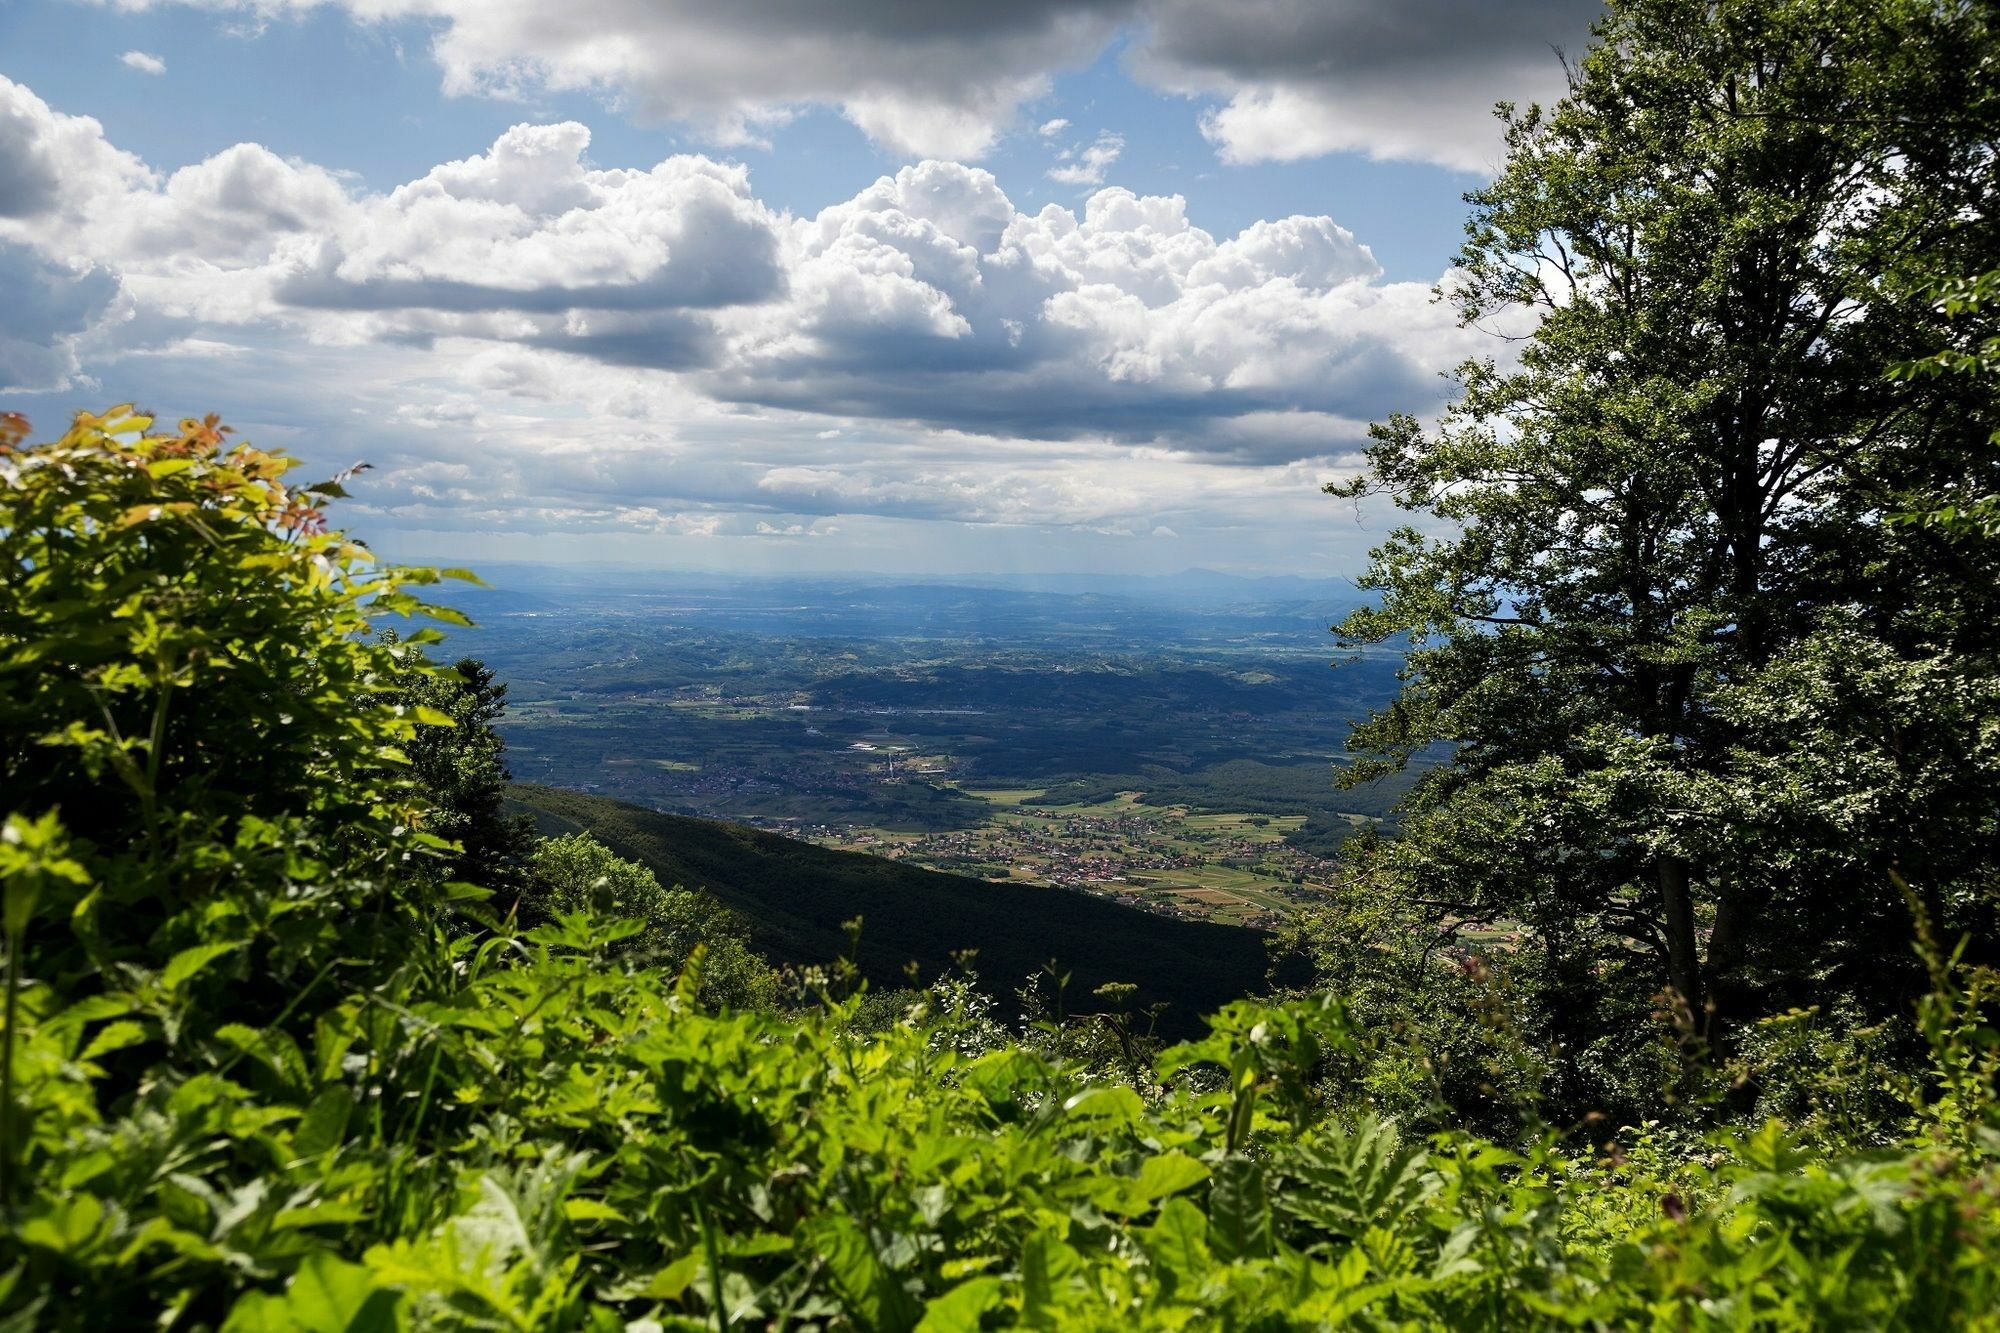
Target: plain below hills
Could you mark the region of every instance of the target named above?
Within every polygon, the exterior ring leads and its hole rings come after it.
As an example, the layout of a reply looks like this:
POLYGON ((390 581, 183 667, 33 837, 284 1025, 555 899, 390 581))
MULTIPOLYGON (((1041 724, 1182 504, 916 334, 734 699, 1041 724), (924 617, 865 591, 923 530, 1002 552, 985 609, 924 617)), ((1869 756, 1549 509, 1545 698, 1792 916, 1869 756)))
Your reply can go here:
POLYGON ((927 870, 860 853, 835 851, 736 824, 664 814, 600 796, 520 784, 510 790, 514 806, 532 815, 546 836, 586 830, 619 855, 650 867, 662 883, 704 888, 746 920, 755 947, 777 964, 825 964, 851 951, 842 924, 859 915, 864 921, 853 960, 874 988, 907 986, 909 963, 926 982, 952 969, 956 951, 978 950, 974 965, 985 988, 1003 999, 1050 963, 1069 977, 1064 1003, 1069 1012, 1091 1012, 1105 1007, 1091 992, 1110 981, 1137 985, 1136 1008, 1165 1001, 1161 1035, 1193 1035, 1200 1016, 1236 998, 1269 990, 1266 935, 1239 927, 1178 920, 1115 904, 1072 890, 978 880, 927 870))

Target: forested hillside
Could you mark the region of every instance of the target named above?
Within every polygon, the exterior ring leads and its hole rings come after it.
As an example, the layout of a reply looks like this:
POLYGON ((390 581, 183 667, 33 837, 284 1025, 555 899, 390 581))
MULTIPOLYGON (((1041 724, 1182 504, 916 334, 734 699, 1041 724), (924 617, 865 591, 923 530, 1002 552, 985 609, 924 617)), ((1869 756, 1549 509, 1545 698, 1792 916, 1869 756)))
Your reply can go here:
POLYGON ((1268 966, 1263 936, 1240 928, 1168 919, 1073 892, 960 878, 861 854, 836 852, 737 825, 665 815, 599 797, 535 787, 514 787, 510 793, 544 833, 588 832, 616 853, 648 867, 661 882, 703 889, 742 917, 755 948, 775 963, 804 966, 847 956, 875 988, 894 989, 910 985, 909 964, 924 985, 955 970, 963 952, 1007 1013, 1017 1009, 1012 993, 1039 973, 1053 1005, 1056 978, 1067 976, 1066 1006, 1082 1013, 1105 1008, 1094 992, 1109 982, 1137 987, 1126 1003, 1138 1011, 1162 1004, 1161 1032, 1193 1036, 1202 1015, 1231 1000, 1265 989, 1268 966), (861 927, 851 943, 844 927, 858 917, 861 927))
POLYGON ((1987 8, 1926 0, 1620 0, 1555 108, 1509 112, 1509 160, 1474 208, 1453 300, 1467 318, 1526 331, 1505 362, 1469 364, 1443 421, 1389 420, 1344 494, 1387 493, 1414 517, 1380 546, 1344 642, 1413 645, 1398 699, 1356 731, 1356 781, 1424 757, 1393 834, 1349 838, 1333 900, 1277 943, 1308 976, 1222 1003, 1256 939, 1152 923, 1148 957, 1114 958, 1088 900, 959 884, 539 788, 508 798, 504 681, 478 662, 427 659, 460 615, 434 589, 469 572, 388 566, 337 526, 352 476, 301 484, 291 456, 238 440, 213 416, 166 426, 124 405, 40 439, 18 415, 0 419, 0 1323, 11 1328, 327 1333, 387 1330, 1584 1329, 2000 1328, 2000 870, 2000 247, 1994 232, 2000 53, 1987 8), (1034 985, 1005 1005, 936 956, 977 923, 978 966, 1029 961, 1054 927, 1090 987, 1087 1007, 1034 985), (1170 983, 1218 1000, 1193 1041, 1166 1045, 1144 1010, 1170 983), (859 943, 835 925, 861 899, 859 943))

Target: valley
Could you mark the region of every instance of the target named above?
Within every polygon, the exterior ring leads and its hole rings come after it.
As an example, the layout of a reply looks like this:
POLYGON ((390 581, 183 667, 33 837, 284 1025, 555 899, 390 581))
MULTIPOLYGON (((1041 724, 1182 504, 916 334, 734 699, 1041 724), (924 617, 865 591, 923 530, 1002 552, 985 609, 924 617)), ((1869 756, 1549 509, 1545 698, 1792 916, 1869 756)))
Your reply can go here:
POLYGON ((1389 818, 1402 781, 1346 790, 1335 784, 1349 722, 1391 695, 1399 656, 1379 652, 1340 663, 1324 626, 1344 605, 1341 585, 1300 580, 1165 580, 1113 593, 1042 587, 726 580, 666 592, 613 574, 554 586, 505 571, 470 608, 482 626, 460 640, 511 683, 504 737, 517 781, 607 796, 670 814, 729 820, 814 843, 983 880, 1062 887, 1182 919, 1272 929, 1333 882, 1333 855, 1343 837, 1389 818))

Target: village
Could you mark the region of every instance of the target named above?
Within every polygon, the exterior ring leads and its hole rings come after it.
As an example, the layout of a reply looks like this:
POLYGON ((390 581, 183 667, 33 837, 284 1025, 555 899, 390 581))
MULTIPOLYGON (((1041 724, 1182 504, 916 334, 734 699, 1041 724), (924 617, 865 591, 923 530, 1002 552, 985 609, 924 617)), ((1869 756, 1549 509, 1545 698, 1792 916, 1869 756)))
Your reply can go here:
POLYGON ((1302 818, 1235 813, 1194 813, 1181 806, 1147 807, 1134 792, 1094 806, 1048 806, 1028 803, 1043 793, 1032 789, 967 791, 992 806, 988 819, 977 828, 931 833, 909 833, 824 823, 795 825, 786 832, 821 845, 862 852, 971 877, 1038 884, 1088 892, 1163 915, 1273 929, 1283 925, 1297 907, 1323 897, 1336 879, 1336 862, 1291 848, 1283 839, 1302 818))

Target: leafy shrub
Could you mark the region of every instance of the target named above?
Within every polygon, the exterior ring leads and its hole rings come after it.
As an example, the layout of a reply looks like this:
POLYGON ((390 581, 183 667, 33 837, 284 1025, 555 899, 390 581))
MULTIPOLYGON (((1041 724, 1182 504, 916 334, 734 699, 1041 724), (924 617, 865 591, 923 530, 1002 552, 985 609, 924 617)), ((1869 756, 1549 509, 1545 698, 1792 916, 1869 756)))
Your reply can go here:
POLYGON ((431 717, 395 701, 399 648, 363 634, 373 616, 420 609, 396 575, 366 575, 363 553, 321 528, 320 490, 280 490, 284 460, 229 447, 212 424, 150 439, 139 422, 87 419, 56 445, 9 449, 0 471, 0 653, 9 803, 0 850, 7 955, 0 1316, 10 1327, 256 1330, 791 1328, 962 1331, 985 1328, 1992 1328, 2000 1301, 2000 1178, 1994 1167, 1992 977, 1934 958, 1934 996, 1919 1016, 1943 1089, 1892 1148, 1836 1157, 1771 1122, 1692 1143, 1650 1130, 1567 1146, 1544 1134, 1510 1146, 1450 1128, 1422 1137, 1367 1112, 1366 1080, 1342 1081, 1392 1042, 1328 994, 1225 1006, 1200 1040, 1151 1054, 1110 987, 1082 1031, 1051 1015, 1025 1041, 1007 1037, 972 988, 948 982, 893 1008, 824 988, 802 1013, 720 1008, 704 999, 701 947, 678 972, 634 965, 634 940, 677 938, 659 886, 584 839, 549 844, 550 911, 525 932, 482 912, 475 888, 456 886, 398 749, 431 717), (92 763, 124 785, 90 800, 92 763))
POLYGON ((650 968, 679 972, 693 960, 698 973, 697 997, 706 1005, 735 1008, 771 1006, 778 996, 775 973, 749 948, 747 931, 735 915, 705 892, 680 887, 664 888, 650 869, 617 856, 585 832, 540 840, 527 861, 531 885, 526 898, 534 915, 549 919, 575 913, 635 921, 641 929, 618 944, 617 957, 650 968))

